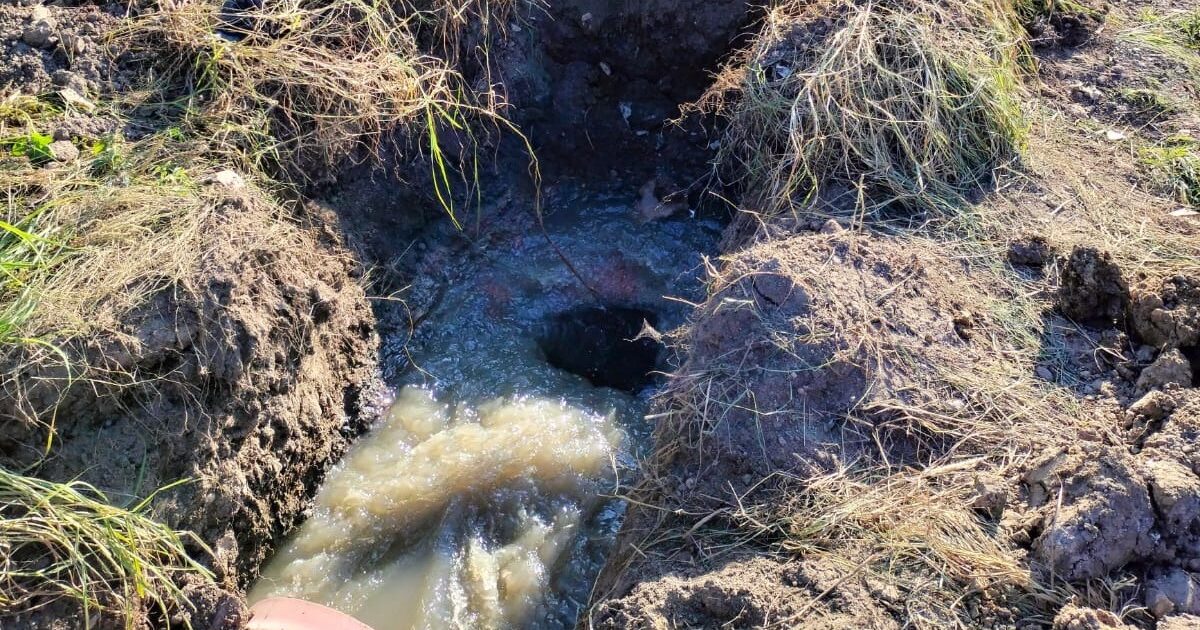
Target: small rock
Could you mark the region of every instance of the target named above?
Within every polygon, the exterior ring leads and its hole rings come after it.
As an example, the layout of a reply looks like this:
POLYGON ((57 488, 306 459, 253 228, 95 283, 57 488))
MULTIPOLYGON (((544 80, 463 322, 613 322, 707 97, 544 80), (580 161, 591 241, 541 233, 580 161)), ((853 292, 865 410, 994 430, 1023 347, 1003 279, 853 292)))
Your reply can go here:
POLYGON ((839 222, 834 219, 829 219, 822 224, 819 230, 820 234, 832 235, 841 233, 845 231, 845 229, 839 222))
POLYGON ((46 22, 52 26, 54 26, 54 19, 48 7, 41 4, 36 4, 31 8, 30 17, 31 23, 42 22, 46 22))
POLYGON ((1107 141, 1112 142, 1119 142, 1127 139, 1127 136, 1122 132, 1115 130, 1110 129, 1105 131, 1104 136, 1107 141))
POLYGON ((60 43, 63 49, 69 54, 76 55, 81 54, 87 49, 87 40, 79 35, 72 33, 63 33, 61 37, 60 43))
POLYGON ((1137 382, 1138 391, 1146 391, 1163 388, 1169 385, 1190 386, 1193 379, 1193 373, 1189 362, 1178 349, 1163 353, 1153 364, 1143 370, 1137 382))
POLYGON ((213 175, 210 179, 211 183, 233 190, 239 190, 245 187, 245 181, 239 174, 231 170, 223 170, 213 175))
POLYGON ((1073 90, 1075 93, 1091 101, 1096 102, 1103 100, 1104 96, 1103 92, 1095 86, 1091 85, 1078 85, 1073 90))
POLYGON ((1035 375, 1040 379, 1047 381, 1052 381, 1054 378, 1054 374, 1049 367, 1042 365, 1038 365, 1035 370, 1035 375))
POLYGON ((77 160, 81 152, 73 143, 68 140, 56 140, 50 144, 48 148, 51 156, 56 162, 71 162, 77 160))
POLYGON ((65 87, 57 92, 58 95, 67 106, 74 107, 82 111, 89 113, 96 109, 96 105, 73 88, 69 87, 65 87))
POLYGON ((1173 410, 1175 404, 1173 399, 1166 394, 1160 391, 1153 391, 1148 393, 1129 407, 1129 411, 1136 415, 1141 417, 1148 421, 1155 421, 1160 420, 1173 410))
POLYGON ((1172 568, 1148 582, 1146 596, 1146 606, 1155 617, 1162 618, 1172 613, 1193 614, 1200 614, 1200 587, 1193 575, 1179 568, 1172 568))

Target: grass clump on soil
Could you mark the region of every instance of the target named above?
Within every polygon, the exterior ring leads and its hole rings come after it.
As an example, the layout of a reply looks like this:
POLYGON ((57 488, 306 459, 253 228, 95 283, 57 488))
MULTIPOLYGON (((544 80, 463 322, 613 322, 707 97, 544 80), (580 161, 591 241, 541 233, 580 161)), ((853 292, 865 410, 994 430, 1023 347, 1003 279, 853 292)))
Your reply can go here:
POLYGON ((285 0, 236 11, 226 10, 224 0, 207 0, 195 3, 172 3, 136 19, 120 37, 121 44, 159 68, 159 82, 152 87, 150 101, 161 101, 210 138, 211 146, 249 157, 254 167, 279 166, 282 174, 295 181, 313 181, 357 151, 375 152, 385 133, 402 128, 429 129, 432 152, 439 154, 436 129, 440 123, 461 129, 462 94, 458 90, 453 72, 440 60, 419 53, 413 36, 420 15, 403 12, 401 5, 350 0, 327 2, 285 0))
POLYGON ((857 189, 869 211, 896 204, 918 209, 953 210, 970 191, 989 181, 993 168, 1018 156, 1026 133, 1018 100, 1021 47, 1012 10, 988 0, 948 3, 930 0, 800 2, 789 0, 772 7, 754 44, 725 68, 712 89, 696 104, 700 109, 725 115, 730 121, 722 157, 747 192, 769 213, 791 210, 829 189, 857 189))
POLYGON ((1161 118, 1171 115, 1179 110, 1179 106, 1167 96, 1156 90, 1144 88, 1123 88, 1117 92, 1120 100, 1135 113, 1145 118, 1161 118))
MULTIPOLYGON (((784 482, 784 498, 776 504, 752 506, 735 514, 733 520, 743 528, 774 541, 780 551, 823 563, 887 590, 905 594, 905 616, 909 627, 949 627, 972 621, 967 608, 979 604, 984 592, 1011 595, 1034 588, 1028 570, 1006 551, 970 508, 970 482, 961 480, 966 467, 960 464, 928 468, 920 473, 844 469, 829 474, 784 482)), ((782 625, 800 623, 818 601, 814 599, 802 614, 782 625)))
POLYGON ((1153 182, 1179 202, 1200 207, 1200 144, 1190 138, 1177 138, 1169 140, 1162 145, 1143 148, 1139 155, 1141 163, 1148 171, 1153 182))
POLYGON ((174 579, 184 572, 208 576, 208 571, 189 556, 184 547, 185 541, 204 547, 189 533, 177 532, 142 515, 148 499, 128 509, 113 507, 97 489, 80 482, 61 484, 23 476, 0 468, 0 542, 5 548, 0 564, 0 613, 31 612, 67 597, 78 602, 89 626, 98 613, 116 613, 131 623, 146 603, 167 615, 188 603, 174 579))
POLYGON ((111 138, 80 142, 85 158, 43 169, 24 156, 0 160, 0 189, 5 196, 5 233, 0 236, 0 258, 3 262, 6 282, 0 288, 0 300, 16 317, 6 317, 8 340, 73 337, 117 326, 120 317, 158 290, 187 278, 203 255, 202 226, 211 219, 228 192, 205 183, 221 169, 202 155, 195 142, 182 141, 166 132, 133 143, 111 138))
POLYGON ((1195 10, 1164 15, 1147 10, 1140 15, 1141 25, 1131 29, 1121 35, 1123 39, 1141 44, 1155 52, 1181 65, 1188 70, 1194 83, 1200 84, 1200 10, 1195 10))

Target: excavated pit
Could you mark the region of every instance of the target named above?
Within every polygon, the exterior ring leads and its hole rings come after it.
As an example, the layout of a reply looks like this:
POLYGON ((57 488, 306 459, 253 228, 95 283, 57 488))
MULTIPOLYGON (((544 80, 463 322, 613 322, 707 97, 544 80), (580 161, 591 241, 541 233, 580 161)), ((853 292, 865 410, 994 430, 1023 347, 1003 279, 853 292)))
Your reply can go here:
POLYGON ((274 595, 298 596, 342 610, 382 630, 409 628, 567 628, 575 626, 621 526, 625 505, 615 498, 633 479, 650 446, 652 427, 645 415, 660 372, 669 369, 660 333, 681 325, 703 295, 704 255, 715 252, 725 223, 697 188, 713 156, 711 128, 669 124, 681 104, 699 96, 751 17, 747 2, 652 2, 616 8, 601 2, 570 0, 512 15, 509 38, 492 42, 487 66, 466 64, 467 79, 497 75, 518 123, 536 151, 545 183, 535 191, 528 183, 528 155, 509 137, 496 146, 497 161, 478 179, 484 202, 459 216, 461 231, 444 218, 444 208, 378 170, 351 174, 328 199, 329 207, 365 259, 384 271, 375 284, 388 299, 377 300, 383 376, 397 393, 391 408, 326 477, 307 521, 284 541, 250 589, 250 602, 274 595))

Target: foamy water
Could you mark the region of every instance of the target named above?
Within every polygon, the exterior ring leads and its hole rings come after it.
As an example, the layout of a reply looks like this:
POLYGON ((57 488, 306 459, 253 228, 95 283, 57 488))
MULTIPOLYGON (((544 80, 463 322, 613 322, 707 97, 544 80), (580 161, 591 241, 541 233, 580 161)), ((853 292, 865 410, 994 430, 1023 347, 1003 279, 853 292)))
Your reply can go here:
MULTIPOLYGON (((504 224, 511 234, 493 234, 487 245, 471 253, 437 305, 410 337, 384 341, 384 374, 400 386, 394 407, 329 475, 317 496, 310 517, 277 553, 250 592, 252 602, 270 595, 298 596, 342 610, 379 630, 439 629, 574 628, 619 529, 623 505, 612 497, 621 478, 629 476, 652 429, 645 419, 648 391, 615 391, 551 366, 537 340, 539 327, 578 306, 595 306, 593 296, 530 225, 504 224)), ((656 223, 652 229, 637 222, 624 194, 611 203, 586 192, 560 199, 560 208, 546 217, 546 230, 608 304, 654 311, 665 329, 683 322, 687 309, 663 296, 700 300, 700 252, 713 248, 720 227, 684 220, 656 223)))
POLYGON ((441 404, 426 390, 410 387, 403 389, 383 424, 334 470, 317 496, 312 517, 274 558, 251 593, 251 602, 273 595, 297 597, 334 607, 378 628, 499 628, 524 626, 542 600, 556 568, 578 532, 582 518, 599 505, 595 496, 613 469, 622 436, 610 417, 592 414, 558 401, 522 398, 492 401, 476 408, 441 404))

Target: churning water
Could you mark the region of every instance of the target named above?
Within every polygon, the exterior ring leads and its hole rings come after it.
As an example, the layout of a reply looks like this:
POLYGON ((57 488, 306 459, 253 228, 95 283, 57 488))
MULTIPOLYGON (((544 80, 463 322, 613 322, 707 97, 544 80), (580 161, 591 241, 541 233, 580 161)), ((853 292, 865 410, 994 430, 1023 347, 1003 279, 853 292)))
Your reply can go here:
POLYGON ((550 235, 592 287, 586 290, 530 225, 516 225, 475 249, 458 281, 449 284, 441 299, 403 351, 411 360, 391 410, 330 474, 316 498, 311 517, 277 553, 251 592, 251 602, 274 594, 298 597, 337 608, 380 630, 463 628, 573 628, 619 527, 623 506, 611 496, 634 467, 651 430, 644 418, 656 349, 652 341, 631 341, 645 324, 678 325, 686 312, 668 297, 697 298, 701 252, 712 249, 719 226, 685 218, 641 226, 626 202, 577 194, 561 200, 564 209, 546 219, 550 235))

